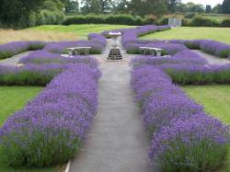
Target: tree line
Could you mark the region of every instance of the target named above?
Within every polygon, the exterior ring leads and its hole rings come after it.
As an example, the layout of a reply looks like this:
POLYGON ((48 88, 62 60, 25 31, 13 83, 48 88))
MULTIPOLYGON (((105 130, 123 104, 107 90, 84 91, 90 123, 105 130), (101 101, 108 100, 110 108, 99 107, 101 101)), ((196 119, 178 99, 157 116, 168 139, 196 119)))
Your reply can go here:
POLYGON ((159 16, 163 15, 167 13, 173 13, 178 12, 185 13, 190 12, 223 13, 230 14, 230 0, 224 0, 223 4, 219 4, 212 8, 210 5, 204 6, 200 4, 188 3, 185 4, 180 1, 182 0, 82 0, 78 2, 78 0, 13 0, 1 0, 0 5, 0 26, 13 27, 26 27, 44 24, 59 24, 65 17, 64 13, 73 13, 87 14, 91 13, 98 14, 129 14, 137 16, 144 16, 153 14, 154 15, 159 16))

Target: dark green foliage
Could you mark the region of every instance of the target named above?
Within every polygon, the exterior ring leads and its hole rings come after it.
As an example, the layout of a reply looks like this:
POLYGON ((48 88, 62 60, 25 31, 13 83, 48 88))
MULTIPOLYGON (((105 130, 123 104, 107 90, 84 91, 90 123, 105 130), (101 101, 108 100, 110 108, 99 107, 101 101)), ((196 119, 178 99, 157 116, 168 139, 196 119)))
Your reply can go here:
POLYGON ((213 8, 209 5, 206 5, 206 11, 204 12, 209 13, 211 13, 212 9, 213 8))
POLYGON ((185 13, 184 17, 188 19, 192 19, 196 14, 197 13, 193 13, 189 12, 190 13, 185 13))
POLYGON ((160 20, 158 24, 160 25, 164 25, 168 24, 168 18, 164 18, 160 20))
POLYGON ((230 14, 230 0, 224 0, 222 7, 222 12, 226 14, 230 14))
POLYGON ((177 4, 181 3, 181 0, 168 0, 168 10, 172 12, 175 12, 176 10, 176 8, 177 4))
POLYGON ((31 12, 38 11, 41 7, 43 3, 44 0, 29 0, 31 1, 20 0, 14 1, 16 0, 3 0, 1 1, 0 10, 0 16, 2 23, 8 26, 21 27, 26 27, 30 26, 30 20, 29 20, 31 12))
POLYGON ((198 17, 196 17, 192 20, 191 25, 192 26, 202 26, 211 27, 215 27, 219 25, 216 21, 206 18, 198 17))
POLYGON ((129 15, 122 14, 118 15, 85 15, 87 16, 79 15, 75 16, 66 18, 63 22, 63 25, 80 24, 115 24, 134 25, 138 25, 153 24, 154 20, 150 18, 144 18, 136 17, 129 15))
POLYGON ((167 1, 163 0, 133 0, 129 3, 128 8, 131 13, 131 14, 136 15, 144 16, 149 14, 153 14, 159 16, 166 13, 167 9, 167 1))
POLYGON ((226 19, 222 21, 221 26, 224 27, 230 27, 230 19, 226 19))
POLYGON ((79 3, 76 1, 68 1, 66 6, 65 11, 69 13, 75 12, 79 12, 79 3))
POLYGON ((0 26, 3 27, 22 28, 31 27, 44 24, 58 24, 62 22, 64 18, 64 14, 62 11, 63 7, 64 9, 64 4, 59 0, 32 0, 28 1, 24 0, 2 0, 0 7, 0 14, 1 22, 0 26))

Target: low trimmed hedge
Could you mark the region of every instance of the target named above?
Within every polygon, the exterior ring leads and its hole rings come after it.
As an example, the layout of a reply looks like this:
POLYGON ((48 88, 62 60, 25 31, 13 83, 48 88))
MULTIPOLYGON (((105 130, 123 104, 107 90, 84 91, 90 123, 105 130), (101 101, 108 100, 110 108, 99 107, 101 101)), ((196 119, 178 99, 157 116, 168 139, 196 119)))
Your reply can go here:
POLYGON ((78 16, 68 17, 64 20, 62 24, 64 25, 81 24, 111 24, 134 25, 140 25, 151 24, 155 23, 155 20, 150 18, 145 18, 135 17, 131 15, 94 15, 96 16, 88 15, 85 16, 81 15, 76 15, 78 16))

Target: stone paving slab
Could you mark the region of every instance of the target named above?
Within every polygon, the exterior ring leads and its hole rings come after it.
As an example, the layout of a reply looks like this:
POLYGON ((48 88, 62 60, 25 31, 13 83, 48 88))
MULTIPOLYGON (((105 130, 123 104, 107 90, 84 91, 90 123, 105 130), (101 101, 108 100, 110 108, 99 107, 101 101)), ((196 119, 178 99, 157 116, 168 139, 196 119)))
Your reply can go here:
POLYGON ((26 56, 30 54, 32 51, 26 51, 28 52, 21 53, 14 56, 10 58, 5 59, 1 61, 0 60, 0 65, 5 65, 16 66, 20 60, 21 59, 26 56))

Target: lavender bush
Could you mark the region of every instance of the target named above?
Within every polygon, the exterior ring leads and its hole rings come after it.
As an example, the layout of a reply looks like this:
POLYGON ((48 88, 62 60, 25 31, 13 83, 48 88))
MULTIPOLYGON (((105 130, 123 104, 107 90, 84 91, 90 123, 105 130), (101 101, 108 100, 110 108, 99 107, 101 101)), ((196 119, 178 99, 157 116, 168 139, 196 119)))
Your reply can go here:
POLYGON ((66 64, 67 65, 57 64, 48 64, 40 65, 28 64, 20 67, 6 66, 0 66, 0 85, 26 85, 41 86, 45 86, 56 76, 62 72, 62 71, 67 69, 70 65, 66 64))
POLYGON ((22 42, 13 42, 1 45, 0 46, 0 59, 3 59, 8 58, 19 53, 21 53, 25 51, 34 50, 38 50, 43 48, 46 44, 45 42, 33 41, 24 42, 20 41, 22 42))
POLYGON ((49 52, 61 54, 63 53, 67 53, 67 48, 72 47, 77 47, 82 46, 93 47, 90 49, 90 53, 93 54, 100 54, 103 50, 104 46, 102 44, 92 41, 67 41, 65 42, 61 42, 51 43, 44 48, 45 51, 49 51, 49 52))
POLYGON ((146 35, 147 34, 165 30, 170 29, 170 26, 167 25, 163 26, 147 25, 146 26, 142 26, 135 28, 134 28, 123 30, 122 40, 122 44, 125 49, 126 49, 127 51, 129 46, 126 44, 135 43, 139 43, 138 38, 140 36, 146 35))
POLYGON ((223 65, 207 65, 203 66, 199 65, 181 64, 166 64, 159 66, 168 74, 169 74, 173 81, 174 82, 178 84, 185 85, 195 85, 214 84, 229 84, 230 82, 230 66, 229 64, 223 65))
POLYGON ((31 53, 25 57, 22 58, 19 63, 28 64, 32 64, 30 63, 37 64, 45 64, 56 63, 61 64, 78 63, 85 63, 91 66, 92 67, 96 67, 98 64, 97 60, 91 57, 87 56, 82 56, 64 57, 60 55, 60 54, 48 52, 44 50, 40 50, 31 53))
MULTIPOLYGON (((208 116, 203 112, 203 108, 185 95, 183 91, 173 84, 171 79, 166 74, 159 66, 147 65, 143 64, 135 67, 132 72, 132 77, 131 84, 135 94, 135 100, 140 105, 142 117, 146 128, 151 135, 152 133, 152 139, 151 146, 149 150, 149 158, 154 161, 158 162, 162 170, 163 171, 178 172, 215 170, 221 163, 224 158, 227 151, 226 147, 229 143, 229 137, 227 128, 218 120, 208 116)), ((136 58, 134 62, 139 61, 136 58)), ((166 67, 169 64, 165 64, 166 67)))
POLYGON ((171 125, 165 126, 161 128, 158 132, 154 133, 149 152, 149 157, 159 163, 161 167, 162 171, 169 172, 185 172, 211 171, 217 169, 227 152, 227 147, 226 147, 229 142, 227 138, 227 130, 220 121, 217 120, 206 115, 206 114, 199 113, 192 116, 188 117, 187 116, 181 119, 175 119, 171 121, 171 125))
POLYGON ((135 67, 137 67, 144 64, 153 65, 173 64, 188 64, 199 65, 203 65, 207 64, 207 61, 203 58, 198 55, 198 54, 193 52, 189 50, 184 50, 172 56, 167 57, 163 57, 145 56, 139 56, 131 60, 131 64, 135 67))
POLYGON ((86 132, 90 126, 97 109, 97 81, 100 77, 100 73, 98 69, 94 69, 84 64, 76 64, 71 66, 61 74, 54 79, 36 99, 27 104, 27 107, 11 116, 0 130, 0 141, 4 157, 7 164, 14 166, 33 166, 42 167, 66 162, 75 155, 76 151, 78 151, 85 136, 86 132))
POLYGON ((180 44, 184 44, 186 46, 191 49, 199 49, 209 54, 211 54, 221 58, 228 58, 230 54, 230 45, 228 44, 227 44, 212 40, 171 40, 168 42, 180 44))

